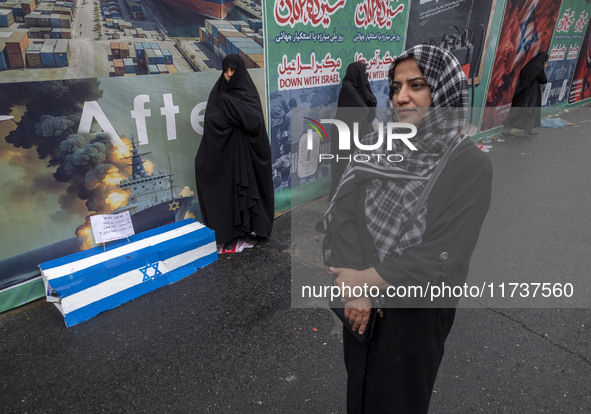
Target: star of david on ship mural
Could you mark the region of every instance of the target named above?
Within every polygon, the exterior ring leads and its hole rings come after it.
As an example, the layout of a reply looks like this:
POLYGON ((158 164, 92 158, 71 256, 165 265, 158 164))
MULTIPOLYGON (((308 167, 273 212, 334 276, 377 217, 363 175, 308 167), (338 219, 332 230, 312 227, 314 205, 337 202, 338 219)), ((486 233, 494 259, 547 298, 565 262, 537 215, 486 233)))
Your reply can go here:
POLYGON ((144 275, 143 280, 143 282, 153 280, 157 277, 156 276, 162 275, 162 272, 159 271, 158 268, 159 263, 157 261, 156 263, 148 264, 147 263, 145 267, 139 269, 142 274, 144 275), (154 272, 149 272, 150 270, 151 268, 154 272))
POLYGON ((169 210, 176 211, 179 207, 180 209, 180 205, 178 201, 173 201, 173 202, 169 204, 169 210))

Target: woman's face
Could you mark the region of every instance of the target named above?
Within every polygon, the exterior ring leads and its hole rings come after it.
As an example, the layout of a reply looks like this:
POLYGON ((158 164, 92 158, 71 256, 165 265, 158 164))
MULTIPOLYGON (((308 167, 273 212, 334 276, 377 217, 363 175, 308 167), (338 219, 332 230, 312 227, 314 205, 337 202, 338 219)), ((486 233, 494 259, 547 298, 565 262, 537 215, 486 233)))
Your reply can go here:
POLYGON ((423 75, 414 58, 410 58, 402 61, 395 66, 393 81, 393 91, 392 104, 398 121, 411 123, 417 126, 425 115, 432 103, 431 90, 423 76, 423 75))
POLYGON ((224 72, 223 74, 226 81, 229 82, 230 78, 232 77, 235 72, 235 69, 228 67, 224 72))

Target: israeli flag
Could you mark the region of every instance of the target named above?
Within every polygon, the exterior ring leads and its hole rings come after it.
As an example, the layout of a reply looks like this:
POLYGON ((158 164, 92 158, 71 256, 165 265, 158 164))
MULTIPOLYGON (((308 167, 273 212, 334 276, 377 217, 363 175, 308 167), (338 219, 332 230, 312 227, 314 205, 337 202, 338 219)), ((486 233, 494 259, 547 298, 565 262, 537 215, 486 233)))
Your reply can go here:
POLYGON ((118 240, 64 257, 43 263, 39 265, 45 285, 47 302, 53 302, 63 315, 67 327, 72 326, 89 319, 106 310, 111 309, 142 295, 191 275, 201 268, 217 260, 217 251, 214 231, 190 218, 137 234, 126 239, 118 240))

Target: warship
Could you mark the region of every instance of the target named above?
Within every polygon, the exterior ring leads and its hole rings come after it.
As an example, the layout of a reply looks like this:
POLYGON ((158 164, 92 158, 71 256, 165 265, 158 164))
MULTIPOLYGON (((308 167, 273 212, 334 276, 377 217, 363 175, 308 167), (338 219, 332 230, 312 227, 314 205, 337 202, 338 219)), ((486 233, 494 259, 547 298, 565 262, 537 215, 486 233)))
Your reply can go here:
POLYGON ((168 3, 174 6, 182 8, 210 18, 219 19, 224 19, 234 6, 235 0, 164 0, 165 3, 168 3))
POLYGON ((131 159, 132 177, 123 180, 116 186, 120 189, 128 191, 130 195, 127 204, 112 211, 114 213, 129 211, 135 232, 137 233, 183 219, 194 197, 175 195, 175 189, 173 183, 173 174, 160 171, 156 174, 150 174, 145 170, 143 157, 151 152, 140 153, 134 142, 132 142, 132 155, 126 158, 131 159))

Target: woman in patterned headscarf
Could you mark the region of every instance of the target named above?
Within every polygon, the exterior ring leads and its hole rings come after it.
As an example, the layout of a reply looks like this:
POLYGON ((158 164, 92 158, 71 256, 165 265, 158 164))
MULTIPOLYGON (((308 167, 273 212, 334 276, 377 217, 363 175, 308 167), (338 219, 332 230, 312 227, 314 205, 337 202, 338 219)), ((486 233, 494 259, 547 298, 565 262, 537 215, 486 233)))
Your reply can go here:
MULTIPOLYGON (((322 223, 338 237, 339 229, 330 228, 335 223, 358 223, 358 252, 367 251, 365 246, 370 245, 372 251, 363 255, 347 254, 341 263, 334 263, 329 269, 336 277, 335 286, 379 288, 384 297, 391 297, 392 287, 426 288, 430 284, 462 285, 466 279, 469 262, 490 203, 492 169, 488 157, 460 132, 464 124, 468 96, 466 78, 458 61, 451 53, 431 45, 420 45, 407 50, 394 61, 389 71, 390 97, 396 121, 415 124, 418 133, 410 140, 418 150, 412 151, 403 143, 392 148, 392 152, 403 156, 402 162, 390 163, 386 157, 370 157, 374 162, 352 162, 345 172, 322 223), (450 146, 453 151, 416 219, 408 229, 402 230, 427 181, 444 153, 450 146)), ((454 302, 450 307, 426 309, 425 302, 413 302, 404 298, 388 299, 380 303, 372 303, 371 297, 344 297, 346 318, 359 334, 366 330, 372 307, 382 307, 382 317, 375 317, 370 342, 360 342, 347 328, 343 329, 344 355, 348 375, 347 394, 348 413, 426 413, 446 340, 455 316, 454 302)), ((377 132, 364 137, 364 143, 376 142, 377 132)), ((355 153, 372 155, 372 151, 359 151, 355 153)), ((382 147, 373 154, 385 151, 382 147)))

